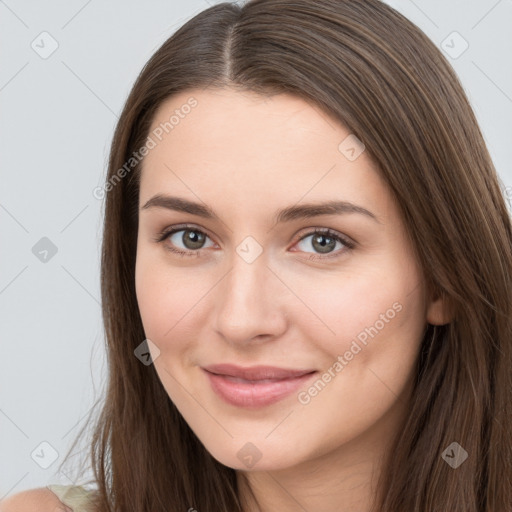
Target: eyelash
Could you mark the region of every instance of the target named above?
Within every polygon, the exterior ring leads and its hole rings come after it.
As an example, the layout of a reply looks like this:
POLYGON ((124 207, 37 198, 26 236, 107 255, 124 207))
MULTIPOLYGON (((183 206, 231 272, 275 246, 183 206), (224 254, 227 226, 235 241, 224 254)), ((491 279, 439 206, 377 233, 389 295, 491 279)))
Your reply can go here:
MULTIPOLYGON (((317 256, 309 259, 318 260, 340 257, 346 252, 352 250, 356 244, 347 238, 336 232, 328 228, 316 228, 313 230, 303 235, 296 243, 298 243, 309 236, 317 234, 321 234, 340 242, 346 247, 340 251, 323 256, 316 254, 313 255, 317 256)), ((166 228, 162 231, 158 233, 153 242, 163 243, 172 235, 177 232, 190 230, 204 235, 208 237, 207 233, 191 225, 180 225, 170 229, 166 228)), ((166 245, 165 248, 171 252, 181 257, 190 256, 195 256, 203 251, 203 249, 185 251, 166 245)))

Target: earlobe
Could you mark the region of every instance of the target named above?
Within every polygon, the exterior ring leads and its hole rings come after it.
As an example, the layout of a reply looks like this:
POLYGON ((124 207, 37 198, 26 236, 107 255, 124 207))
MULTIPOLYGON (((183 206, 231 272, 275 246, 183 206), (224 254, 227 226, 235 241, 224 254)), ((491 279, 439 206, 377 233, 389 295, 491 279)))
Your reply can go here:
POLYGON ((442 292, 436 292, 428 305, 426 319, 429 324, 434 325, 444 325, 449 323, 453 320, 455 312, 452 301, 442 292))

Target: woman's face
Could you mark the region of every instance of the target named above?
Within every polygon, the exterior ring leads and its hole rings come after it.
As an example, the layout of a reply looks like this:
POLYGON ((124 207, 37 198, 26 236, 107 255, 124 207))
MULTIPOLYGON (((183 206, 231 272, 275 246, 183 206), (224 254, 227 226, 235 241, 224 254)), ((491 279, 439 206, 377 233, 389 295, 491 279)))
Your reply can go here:
POLYGON ((208 451, 220 462, 235 469, 282 469, 336 453, 348 454, 378 446, 398 428, 415 372, 415 364, 426 323, 443 323, 439 301, 430 301, 395 202, 361 143, 333 118, 301 99, 285 94, 267 98, 252 93, 218 89, 186 91, 162 103, 150 129, 140 186, 136 281, 137 300, 158 375, 170 398, 208 451), (214 365, 226 364, 242 367, 271 366, 305 375, 270 372, 238 374, 214 365), (340 203, 328 211, 326 203, 340 203))

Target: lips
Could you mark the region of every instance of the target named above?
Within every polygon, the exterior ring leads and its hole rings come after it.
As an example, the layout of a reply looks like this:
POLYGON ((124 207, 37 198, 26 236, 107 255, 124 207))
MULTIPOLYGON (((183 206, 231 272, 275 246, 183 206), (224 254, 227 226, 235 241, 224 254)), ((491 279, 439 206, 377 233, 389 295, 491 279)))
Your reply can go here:
POLYGON ((246 368, 230 364, 219 364, 204 367, 204 370, 214 374, 243 379, 249 381, 255 381, 270 380, 274 381, 279 380, 295 378, 314 372, 314 369, 289 369, 270 366, 260 366, 246 367, 246 368))
POLYGON ((306 384, 317 372, 314 370, 290 369, 267 366, 256 366, 245 368, 229 364, 207 366, 202 368, 214 392, 227 403, 234 406, 254 409, 272 404, 282 400, 306 384))

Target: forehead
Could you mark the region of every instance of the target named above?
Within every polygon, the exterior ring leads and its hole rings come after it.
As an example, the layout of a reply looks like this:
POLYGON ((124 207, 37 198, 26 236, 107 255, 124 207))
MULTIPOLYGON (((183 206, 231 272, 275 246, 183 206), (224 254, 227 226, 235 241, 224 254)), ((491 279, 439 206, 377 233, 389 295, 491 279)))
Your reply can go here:
POLYGON ((221 189, 223 194, 259 206, 264 206, 269 201, 286 197, 286 203, 299 200, 305 196, 312 200, 318 196, 342 199, 347 195, 367 203, 375 202, 376 196, 385 201, 385 186, 380 177, 376 166, 364 151, 355 159, 351 159, 343 152, 355 136, 337 120, 313 103, 291 94, 263 96, 251 92, 230 89, 186 90, 160 104, 152 122, 149 134, 157 145, 145 156, 142 165, 141 200, 164 189, 174 193, 176 188, 190 198, 198 194, 214 197, 221 189))
POLYGON ((324 117, 327 123, 334 124, 336 119, 323 111, 313 102, 294 94, 284 93, 269 95, 264 95, 234 87, 219 88, 193 89, 182 91, 168 98, 159 106, 153 120, 153 126, 169 119, 169 115, 195 100, 195 104, 191 109, 183 108, 187 111, 201 111, 206 115, 216 113, 222 117, 235 116, 240 110, 251 111, 253 115, 262 115, 269 118, 269 122, 300 113, 304 116, 309 116, 308 122, 312 122, 319 116, 324 117))
POLYGON ((337 151, 340 138, 350 134, 339 121, 312 102, 291 94, 281 94, 270 96, 264 96, 248 91, 236 90, 231 88, 215 89, 184 91, 164 101, 157 110, 151 124, 150 133, 156 134, 159 144, 156 153, 174 143, 175 146, 185 141, 199 149, 214 149, 231 145, 231 151, 224 156, 231 158, 243 150, 249 149, 251 157, 256 158, 263 155, 257 144, 263 144, 262 149, 278 148, 284 150, 293 149, 296 153, 315 149, 324 150, 329 146, 331 150, 337 151))

